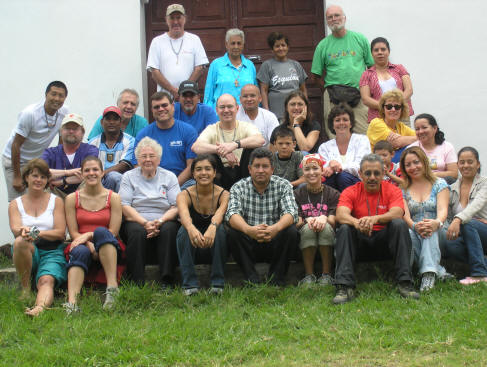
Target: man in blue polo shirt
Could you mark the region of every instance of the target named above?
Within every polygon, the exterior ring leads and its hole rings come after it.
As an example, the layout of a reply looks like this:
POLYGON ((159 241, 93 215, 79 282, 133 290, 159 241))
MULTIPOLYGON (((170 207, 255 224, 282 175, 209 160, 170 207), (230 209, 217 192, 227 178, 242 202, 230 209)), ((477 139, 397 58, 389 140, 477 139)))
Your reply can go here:
POLYGON ((219 119, 214 109, 207 105, 200 102, 200 96, 197 82, 186 80, 181 83, 179 87, 179 102, 175 102, 174 107, 174 118, 187 123, 194 127, 198 134, 199 135, 208 125, 216 123, 219 119))
MULTIPOLYGON (((178 178, 179 185, 181 186, 191 178, 190 166, 196 155, 191 149, 198 135, 195 129, 190 125, 174 118, 174 104, 171 96, 168 92, 161 91, 153 94, 150 99, 151 107, 155 121, 138 133, 134 145, 136 147, 139 141, 144 137, 148 136, 155 140, 162 146, 163 150, 160 166, 174 173, 178 178)), ((137 164, 136 157, 133 157, 132 164, 137 164)))
MULTIPOLYGON (((139 104, 139 96, 136 90, 127 88, 120 92, 117 101, 117 105, 121 112, 121 117, 122 121, 121 126, 121 130, 125 133, 135 138, 139 131, 148 125, 147 120, 142 116, 135 114, 139 104)), ((94 125, 88 137, 88 141, 103 133, 103 128, 101 124, 101 120, 104 116, 100 116, 94 125)))
POLYGON ((122 114, 119 108, 115 106, 108 106, 103 112, 101 123, 103 132, 89 141, 89 144, 96 146, 99 150, 99 157, 103 164, 104 168, 104 179, 107 183, 110 182, 109 186, 113 187, 116 192, 118 192, 123 172, 134 168, 131 162, 133 157, 134 144, 135 138, 121 131, 122 114))

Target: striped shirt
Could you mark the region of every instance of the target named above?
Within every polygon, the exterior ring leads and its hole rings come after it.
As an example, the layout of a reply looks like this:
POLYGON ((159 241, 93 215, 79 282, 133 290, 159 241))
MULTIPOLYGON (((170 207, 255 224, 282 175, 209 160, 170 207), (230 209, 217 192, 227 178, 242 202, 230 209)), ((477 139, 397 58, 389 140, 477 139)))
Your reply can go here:
POLYGON ((104 133, 100 134, 89 141, 89 144, 96 146, 99 150, 99 158, 102 162, 105 170, 123 161, 132 169, 132 163, 131 163, 134 152, 134 144, 135 138, 125 133, 121 132, 117 141, 111 149, 106 144, 106 138, 104 133))
POLYGON ((297 210, 297 205, 294 199, 293 190, 291 184, 285 179, 273 175, 265 191, 262 195, 255 189, 251 177, 244 178, 233 185, 230 191, 230 198, 225 218, 228 221, 232 215, 237 214, 241 216, 249 226, 253 226, 261 224, 272 225, 279 221, 282 216, 288 213, 292 215, 296 224, 298 219, 297 210))

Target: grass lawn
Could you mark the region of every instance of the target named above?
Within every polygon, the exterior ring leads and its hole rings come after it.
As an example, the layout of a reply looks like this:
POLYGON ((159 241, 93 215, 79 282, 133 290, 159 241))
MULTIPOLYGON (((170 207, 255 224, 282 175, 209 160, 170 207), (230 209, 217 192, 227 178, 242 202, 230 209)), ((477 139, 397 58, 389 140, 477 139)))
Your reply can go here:
POLYGON ((465 287, 454 281, 440 284, 429 294, 422 296, 419 301, 402 299, 390 283, 379 281, 358 284, 359 296, 354 302, 340 306, 332 306, 333 288, 315 289, 259 287, 253 288, 228 288, 222 296, 210 296, 204 292, 187 299, 178 291, 163 293, 154 287, 147 286, 142 289, 130 286, 123 287, 115 309, 109 313, 102 310, 100 292, 87 290, 80 302, 82 313, 67 317, 61 307, 64 297, 58 297, 52 308, 36 319, 30 319, 22 313, 27 303, 18 300, 18 291, 11 286, 0 285, 0 365, 7 366, 301 366, 487 366, 487 286, 483 284, 465 287))

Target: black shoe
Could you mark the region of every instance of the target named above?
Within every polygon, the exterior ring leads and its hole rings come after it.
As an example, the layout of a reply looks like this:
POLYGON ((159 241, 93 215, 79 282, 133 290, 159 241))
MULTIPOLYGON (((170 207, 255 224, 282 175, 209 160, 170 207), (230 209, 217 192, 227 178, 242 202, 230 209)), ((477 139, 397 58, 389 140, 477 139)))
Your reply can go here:
POLYGON ((406 298, 419 299, 419 294, 413 287, 410 281, 403 281, 398 284, 398 290, 400 294, 403 298, 406 298))
POLYGON ((343 304, 349 302, 355 298, 355 293, 354 288, 342 285, 338 285, 337 288, 336 294, 332 301, 335 304, 343 304))

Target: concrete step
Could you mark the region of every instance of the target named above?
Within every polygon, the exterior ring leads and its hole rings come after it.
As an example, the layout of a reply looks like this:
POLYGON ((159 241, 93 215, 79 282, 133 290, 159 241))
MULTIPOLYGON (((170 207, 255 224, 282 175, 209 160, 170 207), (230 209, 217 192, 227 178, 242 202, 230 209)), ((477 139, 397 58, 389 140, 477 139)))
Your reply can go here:
MULTIPOLYGON (((373 262, 362 262, 357 264, 356 269, 356 276, 359 282, 380 279, 394 280, 394 271, 392 261, 375 261, 373 262)), ((235 286, 241 286, 243 277, 242 273, 239 267, 236 263, 227 263, 225 267, 225 275, 226 283, 235 286)), ((442 265, 459 279, 463 278, 469 274, 469 269, 467 264, 462 263, 451 260, 442 260, 442 265)), ((289 285, 296 285, 304 274, 303 263, 291 262, 288 272, 287 279, 289 285)), ((208 287, 210 283, 210 265, 196 265, 196 271, 202 287, 208 287)), ((15 283, 19 281, 16 273, 15 268, 5 268, 0 270, 0 282, 15 283)), ((159 281, 159 273, 158 266, 154 265, 146 265, 146 280, 151 281, 159 281)), ((268 270, 268 264, 260 263, 255 266, 258 273, 263 280, 268 270)), ((314 273, 319 274, 321 265, 317 262, 314 273)), ((176 279, 178 285, 181 280, 179 269, 176 273, 176 279)))

